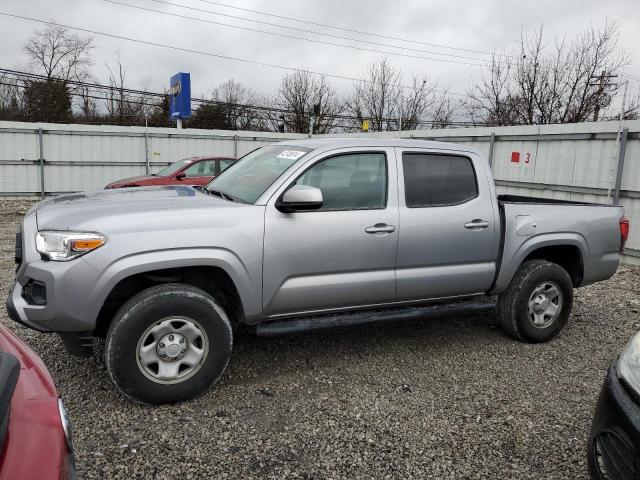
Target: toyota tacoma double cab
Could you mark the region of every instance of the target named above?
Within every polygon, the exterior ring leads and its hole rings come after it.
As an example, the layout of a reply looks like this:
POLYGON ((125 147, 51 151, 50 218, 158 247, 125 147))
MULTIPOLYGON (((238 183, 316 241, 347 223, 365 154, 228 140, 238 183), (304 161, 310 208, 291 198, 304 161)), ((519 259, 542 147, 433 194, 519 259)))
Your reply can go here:
POLYGON ((232 349, 234 331, 241 326, 266 336, 345 325, 423 317, 433 309, 478 303, 478 297, 498 295, 498 321, 509 335, 525 342, 544 342, 554 337, 566 323, 572 307, 573 289, 613 276, 629 229, 622 207, 511 196, 497 196, 488 163, 478 153, 464 146, 416 140, 316 138, 268 145, 246 155, 203 187, 174 186, 129 188, 65 195, 41 201, 26 214, 16 240, 17 280, 6 302, 10 317, 23 325, 60 335, 69 353, 92 355, 96 336, 105 338, 104 360, 113 382, 130 400, 157 405, 191 398, 213 385, 225 371, 232 349))

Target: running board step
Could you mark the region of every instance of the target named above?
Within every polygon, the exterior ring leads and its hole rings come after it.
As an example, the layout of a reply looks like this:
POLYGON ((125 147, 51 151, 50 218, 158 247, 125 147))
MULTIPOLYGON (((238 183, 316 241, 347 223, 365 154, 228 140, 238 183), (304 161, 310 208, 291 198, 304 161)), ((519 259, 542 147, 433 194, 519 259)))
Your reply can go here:
POLYGON ((415 320, 461 312, 482 312, 495 310, 496 304, 492 302, 468 301, 460 301, 451 303, 426 305, 382 310, 374 310, 326 315, 320 315, 278 320, 268 321, 256 325, 255 330, 256 335, 264 337, 271 337, 332 328, 374 323, 415 320))

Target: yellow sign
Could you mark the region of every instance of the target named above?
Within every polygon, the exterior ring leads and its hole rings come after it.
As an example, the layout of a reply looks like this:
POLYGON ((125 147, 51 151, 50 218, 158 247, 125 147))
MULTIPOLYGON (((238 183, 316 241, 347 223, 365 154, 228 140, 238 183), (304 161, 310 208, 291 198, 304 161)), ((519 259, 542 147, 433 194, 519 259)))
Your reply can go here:
POLYGON ((364 120, 362 123, 362 128, 363 132, 367 132, 369 131, 369 127, 370 123, 369 120, 364 120))

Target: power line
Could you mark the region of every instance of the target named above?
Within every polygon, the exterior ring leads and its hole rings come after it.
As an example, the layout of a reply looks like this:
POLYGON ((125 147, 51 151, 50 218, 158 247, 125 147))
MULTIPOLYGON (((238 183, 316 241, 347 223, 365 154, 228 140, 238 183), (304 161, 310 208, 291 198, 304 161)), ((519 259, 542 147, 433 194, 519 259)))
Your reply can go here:
MULTIPOLYGON (((138 39, 121 35, 107 33, 85 28, 77 27, 65 24, 38 19, 0 11, 0 15, 12 18, 24 20, 47 25, 56 25, 73 30, 116 39, 183 52, 196 54, 251 64, 283 70, 290 71, 307 73, 318 76, 322 76, 344 80, 374 84, 379 84, 379 82, 336 74, 316 72, 312 70, 285 66, 271 63, 252 60, 226 55, 174 46, 161 43, 138 39)), ((447 94, 464 97, 464 94, 452 92, 446 92, 447 94)), ((404 85, 398 85, 402 88, 407 89, 412 89, 412 87, 404 85)), ((438 93, 445 93, 441 91, 438 93)))
MULTIPOLYGON (((459 64, 473 66, 485 66, 484 64, 478 63, 463 62, 447 59, 419 56, 410 54, 378 50, 362 47, 331 42, 315 39, 306 38, 292 35, 262 30, 219 22, 211 20, 183 15, 175 13, 161 11, 143 7, 128 4, 113 0, 102 0, 105 2, 154 13, 190 20, 233 28, 248 31, 271 35, 291 39, 339 47, 388 55, 392 55, 424 60, 459 64)), ((192 8, 158 0, 149 0, 183 8, 192 8)), ((402 48, 397 46, 388 45, 393 48, 402 48)), ((445 54, 435 53, 437 55, 443 55, 445 54)), ((460 57, 473 59, 470 57, 460 57)))
MULTIPOLYGON (((10 79, 14 80, 27 81, 20 77, 38 80, 53 80, 59 82, 65 83, 111 94, 118 93, 123 93, 141 96, 154 97, 152 98, 162 99, 167 95, 166 93, 152 92, 109 85, 105 85, 74 80, 65 80, 53 77, 52 78, 42 75, 8 69, 0 68, 0 73, 11 75, 10 79)), ((227 102, 216 100, 192 97, 191 101, 197 103, 215 104, 220 106, 268 111, 272 111, 282 113, 294 113, 289 110, 266 106, 227 102)), ((98 98, 103 100, 106 98, 98 98)))
MULTIPOLYGON (((404 46, 394 45, 355 38, 336 35, 316 31, 256 20, 244 17, 226 14, 170 2, 165 0, 148 0, 156 3, 211 14, 259 24, 301 32, 314 34, 332 38, 370 44, 380 46, 393 48, 446 57, 477 61, 486 61, 485 59, 479 58, 418 49, 404 46)), ((450 60, 411 56, 406 54, 373 50, 362 47, 355 47, 348 45, 331 43, 315 39, 303 38, 281 33, 259 30, 241 26, 222 23, 204 19, 185 16, 179 14, 154 10, 146 7, 136 6, 111 0, 103 0, 103 1, 142 10, 199 21, 245 30, 289 38, 349 48, 353 48, 392 55, 409 56, 413 58, 420 58, 437 61, 448 61, 468 65, 484 65, 475 63, 473 64, 466 62, 454 62, 450 60)))
MULTIPOLYGON (((75 96, 100 100, 120 102, 119 98, 102 97, 96 96, 95 91, 110 94, 130 94, 142 97, 161 99, 165 97, 167 93, 152 92, 121 87, 104 85, 76 80, 65 80, 32 73, 0 68, 0 73, 11 76, 4 79, 23 82, 25 85, 20 85, 3 82, 3 76, 0 76, 0 85, 26 89, 28 81, 41 80, 54 81, 87 88, 87 93, 70 93, 75 96), (90 91, 94 91, 93 96, 90 91)), ((296 114, 296 112, 282 108, 228 102, 199 98, 191 98, 192 102, 200 104, 208 104, 259 111, 270 121, 279 121, 282 114, 296 114)), ((338 119, 356 122, 360 120, 358 116, 339 114, 329 115, 332 119, 338 119)), ((157 107, 158 105, 140 101, 139 99, 124 98, 125 103, 135 104, 152 107, 157 107)), ((415 122, 419 125, 432 125, 439 122, 426 120, 419 120, 415 122)), ((251 113, 239 112, 233 114, 238 117, 249 118, 251 113)), ((456 126, 464 126, 471 124, 468 122, 455 122, 448 122, 456 126)), ((39 86, 34 89, 40 91, 48 90, 45 86, 39 86)), ((204 116, 214 115, 205 112, 204 116)), ((347 128, 342 125, 335 126, 347 128)), ((389 120, 396 120, 394 117, 389 120)))
POLYGON ((422 45, 453 50, 486 55, 493 55, 493 52, 484 51, 458 47, 455 47, 450 45, 424 42, 401 37, 391 36, 353 29, 327 24, 280 15, 262 11, 244 8, 224 3, 207 0, 198 0, 200 2, 253 13, 296 22, 323 27, 354 33, 376 37, 422 45))

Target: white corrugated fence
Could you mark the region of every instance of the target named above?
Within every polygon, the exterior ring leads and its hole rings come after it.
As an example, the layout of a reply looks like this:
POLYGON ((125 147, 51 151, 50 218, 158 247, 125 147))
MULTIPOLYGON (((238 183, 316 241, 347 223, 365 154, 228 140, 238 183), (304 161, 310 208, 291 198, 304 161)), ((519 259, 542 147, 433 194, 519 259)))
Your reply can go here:
MULTIPOLYGON (((0 122, 0 198, 36 198, 44 192, 48 195, 84 190, 100 189, 113 180, 155 171, 181 158, 202 155, 218 155, 241 156, 259 146, 288 139, 308 137, 302 134, 186 129, 47 124, 14 122, 0 122)), ((555 125, 426 130, 330 136, 377 136, 433 139, 468 145, 482 152, 490 161, 499 192, 611 204, 616 194, 616 180, 622 164, 618 195, 631 222, 631 232, 626 254, 640 259, 640 121, 627 121, 622 125, 618 122, 607 122, 555 125)))

